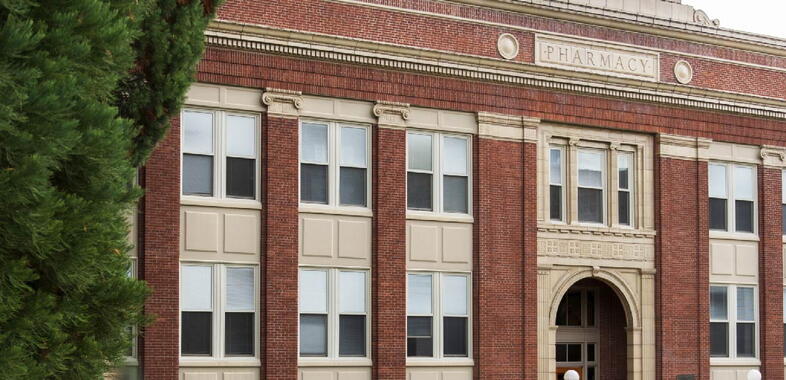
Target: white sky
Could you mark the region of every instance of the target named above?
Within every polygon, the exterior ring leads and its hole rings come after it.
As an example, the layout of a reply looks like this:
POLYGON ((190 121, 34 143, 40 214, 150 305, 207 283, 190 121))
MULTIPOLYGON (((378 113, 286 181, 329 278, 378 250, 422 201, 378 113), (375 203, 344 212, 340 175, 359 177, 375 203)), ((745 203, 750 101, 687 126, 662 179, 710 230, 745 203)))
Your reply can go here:
POLYGON ((786 38, 786 0, 683 0, 682 4, 687 4, 706 12, 710 19, 720 19, 720 27, 760 34, 786 38))

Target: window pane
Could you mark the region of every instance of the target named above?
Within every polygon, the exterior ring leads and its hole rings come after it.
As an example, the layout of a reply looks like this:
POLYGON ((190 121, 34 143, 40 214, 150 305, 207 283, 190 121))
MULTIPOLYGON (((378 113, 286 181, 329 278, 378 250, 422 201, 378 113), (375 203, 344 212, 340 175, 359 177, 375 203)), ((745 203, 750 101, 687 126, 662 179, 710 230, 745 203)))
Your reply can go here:
POLYGON ((324 165, 305 164, 301 164, 301 201, 326 204, 328 201, 328 196, 327 192, 328 186, 328 166, 324 165))
POLYGON ((579 188, 578 191, 578 218, 580 222, 603 223, 603 191, 599 189, 579 188))
POLYGON ((366 317, 363 315, 341 315, 339 318, 339 356, 366 356, 366 340, 365 336, 366 326, 366 317))
POLYGON ((301 270, 300 273, 299 285, 300 313, 327 313, 327 272, 318 270, 301 270))
POLYGON ((182 355, 203 355, 210 356, 212 353, 212 312, 181 312, 181 351, 182 355))
POLYGON ((620 189, 630 189, 630 175, 632 163, 632 154, 620 153, 618 156, 618 181, 620 189))
POLYGON ((710 292, 711 312, 711 319, 718 320, 728 320, 727 287, 711 286, 710 292))
POLYGON ((550 185, 550 219, 560 221, 562 220, 562 186, 554 185, 550 185))
POLYGON ((464 138, 452 137, 445 136, 443 140, 444 151, 443 156, 444 173, 458 175, 467 175, 468 171, 467 166, 467 156, 468 150, 467 148, 468 140, 464 138))
POLYGON ((254 301, 255 297, 254 290, 254 269, 247 267, 230 267, 226 269, 227 276, 226 283, 226 311, 255 311, 254 301))
POLYGON ((181 310, 190 311, 208 311, 212 309, 212 266, 205 266, 183 265, 181 269, 181 310))
POLYGON ((409 209, 424 210, 432 210, 432 175, 430 174, 407 172, 407 205, 409 209))
POLYGON ((783 234, 786 235, 786 204, 783 204, 782 207, 782 224, 783 234))
POLYGON ((603 184, 602 172, 603 168, 604 156, 602 152, 594 151, 578 151, 578 176, 579 186, 583 186, 601 188, 603 184))
POLYGON ((594 291, 587 291, 586 294, 587 299, 586 302, 586 326, 590 327, 595 325, 595 300, 594 291))
POLYGON ((366 132, 366 128, 348 127, 342 127, 341 130, 340 165, 366 168, 366 149, 367 145, 366 132))
POLYGON ((618 209, 619 223, 623 225, 630 225, 630 193, 626 191, 618 191, 618 209))
POLYGON ((366 206, 366 169, 359 168, 341 167, 340 170, 340 203, 343 205, 366 206))
POLYGON ((465 317, 445 317, 443 320, 443 332, 444 356, 468 356, 468 345, 467 341, 468 333, 468 319, 465 317))
POLYGON ((433 355, 432 317, 407 317, 407 356, 432 357, 433 355))
POLYGON ((737 353, 737 357, 755 357, 755 325, 752 323, 737 323, 736 327, 737 353))
POLYGON ((419 170, 432 171, 432 136, 428 135, 413 133, 408 133, 408 145, 407 149, 408 159, 408 168, 412 170, 419 170))
POLYGON ((227 185, 227 196, 233 197, 250 198, 255 198, 255 184, 256 180, 255 175, 256 171, 254 159, 226 157, 226 161, 227 171, 226 175, 227 185))
POLYGON ((254 313, 225 313, 225 355, 237 355, 250 356, 254 355, 254 313))
POLYGON ((749 201, 737 200, 735 203, 735 228, 737 232, 753 232, 753 202, 749 201))
POLYGON ((727 199, 709 198, 709 213, 710 211, 709 219, 710 229, 717 230, 727 230, 727 199))
POLYGON ((444 176, 443 191, 444 192, 443 207, 445 212, 468 213, 468 177, 448 176, 444 176))
POLYGON ((432 275, 409 274, 408 277, 407 302, 407 315, 432 314, 432 275))
POLYGON ((183 152, 189 153, 206 154, 213 154, 213 114, 209 112, 184 111, 182 115, 183 135, 183 152))
POLYGON ((591 343, 588 343, 587 346, 587 361, 590 362, 594 362, 595 360, 595 344, 591 343))
POLYGON ((710 342, 711 356, 716 357, 729 357, 728 344, 728 323, 714 322, 710 324, 710 342))
POLYGON ((572 292, 567 294, 567 326, 581 326, 582 322, 581 292, 572 292))
POLYGON ((749 167, 743 167, 735 166, 734 169, 735 170, 734 174, 735 186, 734 195, 735 199, 754 200, 754 195, 755 181, 754 179, 753 168, 749 167))
POLYGON ((301 356, 327 356, 327 315, 300 315, 300 352, 301 356))
POLYGON ((556 344, 555 349, 556 347, 556 361, 559 362, 567 362, 567 344, 556 344))
POLYGON ((183 193, 191 195, 206 195, 211 196, 213 193, 213 157, 200 155, 183 154, 183 170, 182 179, 183 193))
POLYGON ((328 160, 328 126, 323 124, 303 123, 301 135, 301 161, 306 162, 327 164, 328 160))
POLYGON ((366 274, 363 272, 349 272, 341 271, 339 274, 339 313, 366 313, 366 274))
POLYGON ((226 119, 227 125, 227 155, 234 156, 255 157, 255 147, 256 143, 255 128, 255 118, 248 116, 227 115, 226 119))
POLYGON ((559 149, 550 149, 550 184, 562 184, 562 151, 559 149))
POLYGON ((569 344, 568 347, 568 361, 571 362, 581 362, 582 360, 582 345, 580 344, 569 344))
POLYGON ((714 198, 727 198, 727 192, 726 167, 723 165, 713 164, 708 165, 709 187, 709 197, 714 198))
POLYGON ((443 313, 446 315, 468 315, 467 301, 468 279, 466 276, 446 275, 442 277, 443 307, 443 313))
POLYGON ((587 375, 586 379, 589 380, 595 380, 595 367, 588 367, 587 370, 587 375))
POLYGON ((737 321, 754 321, 754 293, 753 288, 743 287, 737 287, 737 321))

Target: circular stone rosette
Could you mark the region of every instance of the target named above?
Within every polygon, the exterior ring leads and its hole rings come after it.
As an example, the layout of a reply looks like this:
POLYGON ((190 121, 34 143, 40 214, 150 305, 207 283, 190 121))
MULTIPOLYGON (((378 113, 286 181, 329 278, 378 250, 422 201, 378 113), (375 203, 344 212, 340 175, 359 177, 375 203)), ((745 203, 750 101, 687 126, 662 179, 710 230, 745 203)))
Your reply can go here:
POLYGON ((518 55, 519 51, 519 44, 516 38, 512 34, 504 33, 499 36, 497 43, 498 53, 504 58, 509 60, 514 58, 518 55))
POLYGON ((678 82, 682 84, 687 84, 691 82, 693 78, 694 74, 693 68, 686 60, 681 60, 676 63, 674 67, 674 71, 675 77, 678 82))

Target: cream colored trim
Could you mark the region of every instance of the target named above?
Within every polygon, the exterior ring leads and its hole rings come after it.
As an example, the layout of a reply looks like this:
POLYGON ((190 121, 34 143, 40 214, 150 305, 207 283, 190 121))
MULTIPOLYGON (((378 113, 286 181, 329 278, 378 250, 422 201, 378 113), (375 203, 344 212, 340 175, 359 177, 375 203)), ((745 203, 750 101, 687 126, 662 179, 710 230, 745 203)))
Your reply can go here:
POLYGON ((486 112, 478 112, 477 116, 478 130, 478 137, 506 141, 511 141, 518 142, 523 141, 533 143, 537 142, 537 127, 540 122, 540 119, 486 112))
POLYGON ((299 213, 326 214, 333 215, 356 216, 373 217, 373 212, 370 208, 356 207, 334 207, 323 205, 301 203, 299 206, 299 213))
POLYGON ((197 358, 193 359, 189 358, 181 357, 179 363, 180 369, 187 369, 193 367, 202 367, 200 368, 209 367, 260 367, 261 363, 259 359, 241 359, 235 360, 231 359, 215 360, 210 360, 197 358))
POLYGON ((767 145, 761 146, 760 154, 762 161, 763 166, 767 168, 782 169, 786 166, 786 148, 777 146, 767 145))
POLYGON ((408 367, 470 367, 474 366, 474 361, 472 358, 456 359, 432 359, 428 358, 424 359, 411 358, 407 358, 406 365, 408 367))
POLYGON ((476 134, 478 130, 476 116, 472 113, 442 110, 428 108, 412 107, 409 119, 407 121, 407 127, 428 130, 453 133, 470 134, 476 134))
POLYGON ((374 364, 371 358, 361 358, 348 360, 346 359, 327 359, 323 358, 315 359, 299 357, 298 362, 298 367, 365 367, 370 367, 374 364))
POLYGON ((182 195, 180 201, 180 205, 183 205, 224 208, 245 209, 261 209, 263 205, 259 201, 239 199, 232 199, 226 198, 224 199, 212 197, 205 197, 182 195))
POLYGON ((448 213, 438 214, 431 212, 424 212, 420 213, 416 211, 408 210, 406 216, 406 220, 418 220, 425 221, 444 222, 467 223, 474 223, 474 219, 471 215, 465 214, 457 214, 453 215, 448 213))
POLYGON ((328 97, 308 96, 304 95, 302 108, 299 113, 301 117, 326 119, 339 122, 353 122, 367 124, 372 124, 377 122, 377 118, 373 113, 373 109, 374 103, 370 102, 328 97))
POLYGON ((407 120, 410 114, 410 108, 409 104, 403 103, 384 101, 377 101, 373 108, 373 113, 378 119, 378 125, 380 128, 401 129, 405 129, 407 124, 407 120))
POLYGON ((226 110, 238 110, 260 112, 265 110, 262 106, 261 99, 262 92, 257 89, 251 89, 239 87, 213 85, 202 83, 194 83, 190 87, 186 95, 185 106, 196 106, 225 109, 226 110))
POLYGON ((687 160, 696 161, 694 160, 705 161, 708 159, 708 153, 712 140, 704 138, 700 138, 665 134, 658 134, 659 148, 659 157, 687 160))
POLYGON ((757 165, 762 163, 761 147, 759 146, 739 144, 714 141, 710 143, 707 153, 707 157, 709 160, 757 165))
POLYGON ((267 106, 267 111, 268 115, 287 118, 297 118, 299 114, 299 110, 303 107, 303 99, 301 91, 295 91, 271 88, 266 88, 262 96, 262 103, 267 106))

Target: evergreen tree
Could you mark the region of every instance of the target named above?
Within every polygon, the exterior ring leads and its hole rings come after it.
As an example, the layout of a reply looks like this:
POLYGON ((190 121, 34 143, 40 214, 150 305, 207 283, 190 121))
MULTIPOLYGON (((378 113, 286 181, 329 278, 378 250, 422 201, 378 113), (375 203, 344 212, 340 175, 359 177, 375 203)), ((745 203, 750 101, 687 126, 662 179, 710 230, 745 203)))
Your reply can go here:
POLYGON ((128 215, 142 191, 131 185, 136 169, 167 130, 169 118, 177 113, 202 50, 202 33, 213 10, 198 1, 158 0, 7 0, 0 2, 0 379, 96 379, 119 364, 130 345, 129 326, 146 322, 142 306, 148 291, 143 283, 128 278, 128 215))

